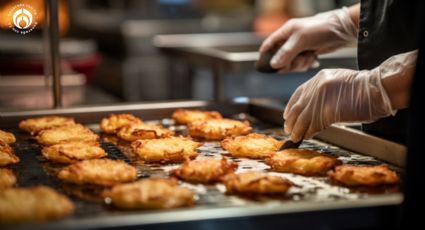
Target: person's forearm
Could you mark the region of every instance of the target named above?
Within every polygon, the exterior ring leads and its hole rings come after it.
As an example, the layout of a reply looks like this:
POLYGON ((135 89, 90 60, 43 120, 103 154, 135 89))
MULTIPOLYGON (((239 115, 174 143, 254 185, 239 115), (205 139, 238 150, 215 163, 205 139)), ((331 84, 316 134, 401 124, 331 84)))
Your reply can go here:
POLYGON ((348 8, 348 10, 350 17, 353 22, 357 27, 358 28, 360 13, 360 3, 353 5, 348 8))
POLYGON ((410 92, 411 85, 413 78, 416 65, 417 51, 410 52, 394 56, 388 59, 382 64, 380 65, 381 81, 384 88, 391 102, 391 105, 394 110, 406 108, 408 107, 410 92))
POLYGON ((414 73, 414 69, 412 68, 401 75, 385 78, 382 80, 382 84, 386 91, 391 102, 392 108, 396 110, 401 109, 407 108, 408 106, 410 93, 410 89, 414 73))

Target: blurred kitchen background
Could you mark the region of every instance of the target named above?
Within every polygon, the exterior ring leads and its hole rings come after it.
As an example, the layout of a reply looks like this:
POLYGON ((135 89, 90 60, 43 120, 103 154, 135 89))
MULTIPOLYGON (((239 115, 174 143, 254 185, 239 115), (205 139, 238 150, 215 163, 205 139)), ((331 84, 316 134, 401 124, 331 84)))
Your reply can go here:
MULTIPOLYGON (((329 56, 321 59, 321 67, 303 73, 281 74, 263 74, 255 71, 252 58, 264 38, 292 17, 308 16, 318 12, 355 4, 356 0, 346 1, 338 0, 72 0, 59 0, 60 45, 63 92, 63 102, 65 106, 127 102, 140 102, 182 99, 207 99, 245 97, 261 97, 288 98, 298 85, 310 78, 321 68, 337 67, 356 68, 356 52, 354 48, 335 56, 329 56)), ((44 61, 43 48, 43 40, 44 0, 0 0, 0 111, 52 107, 50 80, 44 77, 43 65, 44 61), (38 13, 39 24, 35 30, 25 35, 17 34, 10 29, 6 23, 9 10, 18 3, 29 3, 38 13)))

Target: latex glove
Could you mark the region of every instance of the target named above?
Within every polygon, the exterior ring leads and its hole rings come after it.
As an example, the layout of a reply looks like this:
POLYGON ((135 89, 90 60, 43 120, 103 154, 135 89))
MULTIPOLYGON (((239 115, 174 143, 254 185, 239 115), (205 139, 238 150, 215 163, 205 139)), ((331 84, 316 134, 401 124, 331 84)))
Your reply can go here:
POLYGON ((291 19, 268 37, 262 44, 259 51, 262 53, 273 47, 274 44, 284 42, 280 49, 279 49, 271 60, 270 64, 273 69, 278 69, 282 72, 295 71, 305 71, 315 63, 318 55, 324 53, 332 51, 356 41, 358 26, 353 23, 346 7, 344 8, 318 14, 311 17, 291 19))
MULTIPOLYGON (((412 78, 415 68, 417 52, 413 51, 391 57, 374 69, 370 70, 357 71, 348 69, 324 69, 311 79, 298 87, 290 99, 284 111, 285 127, 285 132, 290 134, 292 140, 297 142, 303 138, 309 139, 318 132, 337 122, 371 122, 383 117, 396 114, 396 111, 393 107, 390 97, 396 101, 397 97, 396 93, 401 90, 407 91, 411 88, 405 82, 412 78), (406 87, 400 89, 400 85, 406 85, 406 87), (385 89, 382 81, 385 81, 385 89), (386 89, 390 89, 387 95, 386 89)), ((405 104, 407 108, 407 102, 405 104)))

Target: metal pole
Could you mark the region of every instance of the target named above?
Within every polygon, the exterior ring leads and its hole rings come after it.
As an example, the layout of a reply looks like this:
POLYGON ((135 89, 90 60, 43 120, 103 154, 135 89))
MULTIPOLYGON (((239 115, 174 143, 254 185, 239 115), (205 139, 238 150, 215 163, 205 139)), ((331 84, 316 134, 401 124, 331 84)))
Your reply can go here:
POLYGON ((58 7, 57 0, 45 0, 45 5, 47 14, 46 19, 50 22, 48 23, 49 27, 47 29, 49 33, 48 35, 49 43, 50 61, 51 73, 53 77, 52 86, 53 103, 54 108, 58 108, 62 106, 62 99, 61 78, 60 63, 59 40, 59 34, 58 11, 58 7))
POLYGON ((224 72, 224 68, 222 63, 218 62, 214 65, 212 72, 213 72, 213 99, 216 101, 221 101, 225 100, 225 88, 223 76, 224 72))
POLYGON ((49 21, 49 10, 47 6, 47 1, 45 1, 44 13, 45 17, 43 28, 43 39, 44 59, 43 61, 44 67, 43 69, 45 77, 44 77, 46 90, 48 90, 51 86, 51 69, 52 69, 51 65, 50 48, 49 29, 48 29, 50 24, 49 21))

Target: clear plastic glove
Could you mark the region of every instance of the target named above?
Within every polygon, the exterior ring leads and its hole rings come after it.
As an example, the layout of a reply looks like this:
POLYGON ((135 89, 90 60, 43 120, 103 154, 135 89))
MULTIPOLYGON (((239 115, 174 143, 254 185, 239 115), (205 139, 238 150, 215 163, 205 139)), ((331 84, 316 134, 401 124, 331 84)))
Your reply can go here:
POLYGON ((397 101, 399 97, 396 94, 401 91, 409 91, 411 85, 405 83, 412 79, 416 62, 417 50, 412 52, 396 55, 388 59, 379 66, 371 70, 358 71, 346 69, 324 69, 311 79, 298 87, 290 99, 284 112, 285 126, 285 132, 290 134, 292 140, 296 142, 304 138, 308 139, 318 132, 337 122, 371 122, 383 117, 396 114, 396 111, 393 107, 392 101, 397 101))
POLYGON ((344 8, 318 14, 311 17, 292 19, 290 20, 272 34, 265 40, 260 48, 260 52, 262 53, 273 47, 274 44, 284 42, 280 49, 279 49, 271 60, 270 64, 273 69, 278 69, 282 72, 297 71, 304 71, 311 67, 316 61, 318 54, 330 52, 356 41, 358 26, 354 24, 349 15, 348 9, 345 6, 344 8))

